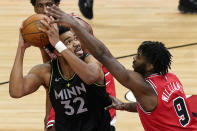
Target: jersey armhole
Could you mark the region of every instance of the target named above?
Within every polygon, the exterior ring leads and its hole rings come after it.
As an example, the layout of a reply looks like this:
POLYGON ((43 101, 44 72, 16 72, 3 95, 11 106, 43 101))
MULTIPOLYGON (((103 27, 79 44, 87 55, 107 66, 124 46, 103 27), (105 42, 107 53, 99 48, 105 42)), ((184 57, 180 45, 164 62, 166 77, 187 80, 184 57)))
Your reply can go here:
MULTIPOLYGON (((151 115, 151 113, 157 109, 158 103, 157 101, 157 106, 151 111, 145 111, 142 106, 141 106, 139 102, 137 102, 139 107, 145 114, 150 115, 151 115)), ((157 88, 154 83, 150 80, 146 80, 146 83, 147 81, 150 85, 150 87, 152 87, 155 92, 157 96, 157 100, 158 99, 158 95, 156 89, 157 88)))

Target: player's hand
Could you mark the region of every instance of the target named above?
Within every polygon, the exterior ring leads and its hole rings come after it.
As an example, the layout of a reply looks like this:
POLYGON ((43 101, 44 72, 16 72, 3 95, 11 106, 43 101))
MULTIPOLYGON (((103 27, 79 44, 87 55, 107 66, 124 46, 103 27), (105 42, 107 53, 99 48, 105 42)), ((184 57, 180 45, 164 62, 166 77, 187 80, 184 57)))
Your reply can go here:
POLYGON ((48 17, 43 18, 46 20, 43 20, 39 21, 47 27, 47 29, 39 28, 39 30, 47 34, 48 37, 51 44, 52 45, 55 47, 56 44, 59 40, 59 31, 58 27, 56 23, 52 23, 53 19, 54 21, 53 17, 48 18, 48 17))
POLYGON ((61 10, 60 8, 55 5, 54 5, 51 7, 47 8, 47 11, 45 13, 49 16, 53 16, 51 17, 57 18, 51 22, 53 23, 57 23, 62 26, 68 27, 70 28, 72 24, 77 23, 79 23, 75 20, 74 20, 73 16, 70 15, 61 10))
POLYGON ((124 108, 125 104, 117 98, 113 97, 114 96, 109 96, 112 100, 112 104, 109 106, 105 107, 105 111, 106 110, 113 108, 117 110, 124 110, 124 108))
POLYGON ((19 31, 19 47, 25 49, 31 46, 31 44, 27 43, 25 43, 22 35, 22 26, 19 31))

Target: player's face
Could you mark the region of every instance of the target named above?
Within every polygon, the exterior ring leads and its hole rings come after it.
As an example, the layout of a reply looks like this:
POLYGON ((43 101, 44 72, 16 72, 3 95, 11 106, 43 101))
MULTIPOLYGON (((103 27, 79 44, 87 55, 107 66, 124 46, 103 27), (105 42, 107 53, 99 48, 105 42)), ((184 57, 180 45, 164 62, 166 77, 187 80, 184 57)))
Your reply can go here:
POLYGON ((145 57, 138 52, 136 56, 134 57, 133 58, 133 65, 134 71, 139 73, 144 76, 146 74, 147 70, 147 63, 145 57))
POLYGON ((77 55, 75 56, 81 57, 83 55, 83 51, 81 47, 81 45, 75 34, 71 31, 68 31, 66 32, 61 35, 60 34, 60 39, 67 47, 69 49, 74 53, 77 55))
MULTIPOLYGON (((39 14, 45 14, 45 12, 47 8, 47 7, 51 7, 54 3, 55 4, 54 0, 36 0, 35 6, 34 7, 34 11, 39 14)), ((57 6, 59 5, 57 4, 56 4, 57 6)))

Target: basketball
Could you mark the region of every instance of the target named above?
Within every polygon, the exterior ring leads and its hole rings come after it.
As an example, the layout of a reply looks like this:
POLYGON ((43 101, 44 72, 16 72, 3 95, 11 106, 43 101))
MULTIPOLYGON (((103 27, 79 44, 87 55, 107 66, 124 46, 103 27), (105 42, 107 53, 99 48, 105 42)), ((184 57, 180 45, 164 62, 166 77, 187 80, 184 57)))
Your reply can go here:
POLYGON ((29 17, 23 22, 22 35, 25 42, 29 43, 34 46, 39 47, 43 47, 47 45, 48 43, 49 45, 49 40, 47 34, 43 32, 38 29, 39 27, 44 29, 48 29, 40 22, 40 20, 44 20, 44 17, 47 15, 39 14, 35 14, 29 17))

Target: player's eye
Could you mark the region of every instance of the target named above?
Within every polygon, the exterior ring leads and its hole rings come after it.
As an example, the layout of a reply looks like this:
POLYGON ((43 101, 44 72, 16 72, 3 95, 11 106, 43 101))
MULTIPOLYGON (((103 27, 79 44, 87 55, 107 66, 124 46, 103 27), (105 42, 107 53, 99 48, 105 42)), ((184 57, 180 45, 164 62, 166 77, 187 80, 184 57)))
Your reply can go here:
POLYGON ((48 7, 52 7, 53 4, 52 3, 48 3, 47 6, 48 7))
POLYGON ((43 8, 43 5, 42 4, 38 4, 39 9, 40 8, 43 8))
POLYGON ((66 44, 67 46, 71 45, 71 41, 69 40, 66 44))

